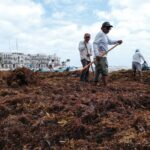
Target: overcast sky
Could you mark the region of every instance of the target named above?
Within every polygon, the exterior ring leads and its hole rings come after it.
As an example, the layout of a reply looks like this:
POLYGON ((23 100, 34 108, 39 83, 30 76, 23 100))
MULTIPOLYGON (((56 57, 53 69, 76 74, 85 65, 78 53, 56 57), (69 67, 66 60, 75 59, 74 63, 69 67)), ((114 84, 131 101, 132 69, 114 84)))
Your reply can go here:
POLYGON ((110 66, 131 66, 132 59, 135 49, 139 48, 144 57, 150 65, 150 11, 149 13, 150 5, 150 0, 81 0, 0 0, 0 52, 19 52, 35 54, 38 53, 47 54, 47 55, 56 53, 60 57, 62 61, 67 59, 71 59, 71 64, 77 66, 81 66, 78 48, 78 44, 83 38, 84 33, 87 32, 91 33, 91 44, 95 36, 100 30, 101 25, 104 21, 108 21, 115 27, 109 32, 109 37, 114 40, 118 40, 122 39, 124 42, 108 54, 108 60, 110 66), (16 44, 16 40, 18 45, 18 49, 17 51, 16 44))

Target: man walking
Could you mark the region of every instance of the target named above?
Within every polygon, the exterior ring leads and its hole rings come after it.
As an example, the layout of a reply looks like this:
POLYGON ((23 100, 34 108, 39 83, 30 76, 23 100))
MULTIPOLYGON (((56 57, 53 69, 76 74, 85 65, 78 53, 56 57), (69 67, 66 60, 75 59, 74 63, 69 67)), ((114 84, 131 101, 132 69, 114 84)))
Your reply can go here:
POLYGON ((134 78, 136 75, 136 73, 137 71, 140 78, 140 81, 142 81, 142 70, 141 61, 142 59, 145 64, 146 62, 143 56, 140 52, 138 48, 137 50, 136 48, 135 53, 133 56, 132 66, 133 74, 134 78))
MULTIPOLYGON (((83 67, 90 63, 90 56, 92 56, 92 47, 89 41, 90 41, 90 35, 89 33, 85 33, 84 36, 84 40, 82 41, 80 41, 78 49, 79 49, 81 61, 83 67)), ((89 72, 89 68, 88 68, 84 70, 83 70, 80 77, 80 81, 88 82, 89 72)))
POLYGON ((106 53, 108 49, 108 45, 121 44, 122 42, 122 40, 113 41, 109 39, 107 35, 113 26, 108 22, 104 22, 101 27, 101 31, 97 34, 93 43, 94 53, 96 58, 95 65, 95 75, 94 80, 95 84, 97 84, 99 77, 100 73, 102 77, 102 80, 105 86, 107 86, 108 67, 107 56, 108 55, 101 56, 106 53))

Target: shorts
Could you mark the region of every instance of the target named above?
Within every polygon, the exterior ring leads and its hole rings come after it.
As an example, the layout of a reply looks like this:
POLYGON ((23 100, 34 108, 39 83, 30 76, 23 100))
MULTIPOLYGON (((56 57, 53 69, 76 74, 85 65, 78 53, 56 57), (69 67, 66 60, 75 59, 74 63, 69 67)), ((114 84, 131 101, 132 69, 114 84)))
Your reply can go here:
POLYGON ((141 71, 142 69, 141 64, 137 62, 132 62, 132 70, 135 71, 141 71))

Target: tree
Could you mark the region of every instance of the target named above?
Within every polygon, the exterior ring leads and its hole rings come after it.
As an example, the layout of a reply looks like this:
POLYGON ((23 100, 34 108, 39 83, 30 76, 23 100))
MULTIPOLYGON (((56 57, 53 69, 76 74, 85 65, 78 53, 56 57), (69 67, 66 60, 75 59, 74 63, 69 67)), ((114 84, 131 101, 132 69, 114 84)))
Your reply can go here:
POLYGON ((70 62, 70 59, 65 60, 68 62, 70 62))

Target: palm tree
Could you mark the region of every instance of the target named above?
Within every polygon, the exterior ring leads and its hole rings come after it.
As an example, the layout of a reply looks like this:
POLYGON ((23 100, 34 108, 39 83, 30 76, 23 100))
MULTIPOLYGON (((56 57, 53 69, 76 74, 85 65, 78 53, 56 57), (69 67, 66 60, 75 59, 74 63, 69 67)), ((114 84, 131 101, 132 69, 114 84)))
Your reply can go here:
POLYGON ((70 59, 67 59, 66 62, 70 62, 70 59))

